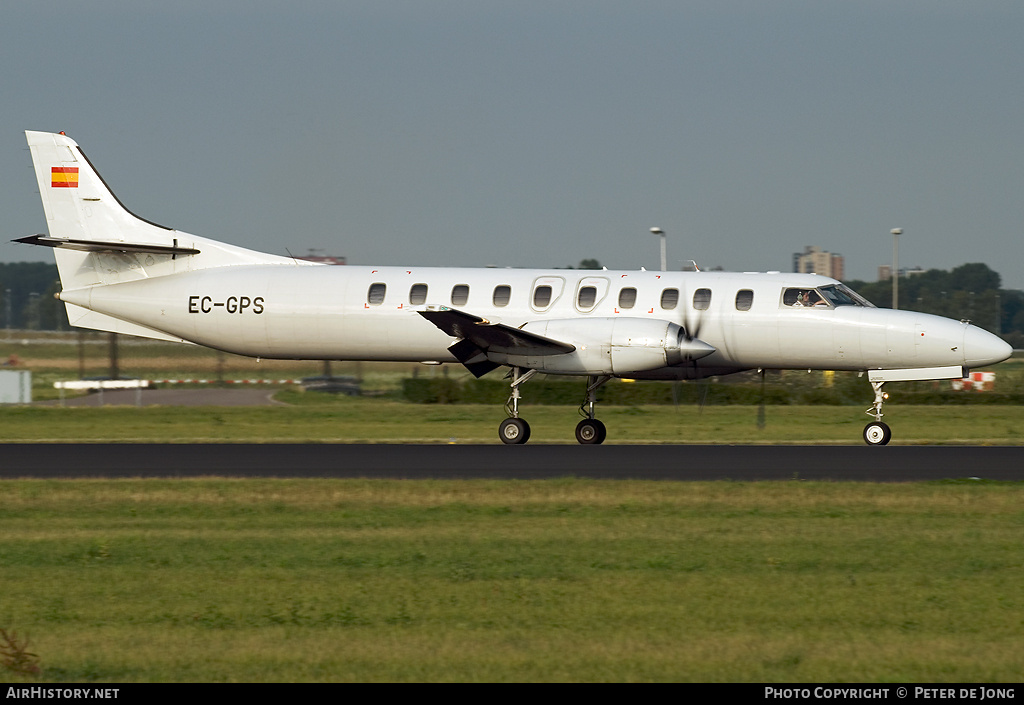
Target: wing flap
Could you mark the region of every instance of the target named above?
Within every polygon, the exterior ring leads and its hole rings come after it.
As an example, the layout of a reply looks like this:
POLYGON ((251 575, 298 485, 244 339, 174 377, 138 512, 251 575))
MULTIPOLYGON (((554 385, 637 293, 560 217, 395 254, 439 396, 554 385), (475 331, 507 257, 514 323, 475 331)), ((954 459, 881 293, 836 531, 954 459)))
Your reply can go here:
POLYGON ((501 366, 491 360, 489 353, 510 354, 529 354, 537 356, 557 355, 575 352, 576 346, 502 324, 496 324, 480 317, 450 308, 436 310, 418 311, 421 315, 447 334, 460 340, 447 349, 477 378, 501 366))
POLYGON ((571 353, 576 350, 576 346, 501 324, 495 324, 477 316, 453 309, 444 309, 436 311, 419 311, 421 315, 450 336, 468 341, 484 352, 490 351, 519 354, 551 355, 571 353))

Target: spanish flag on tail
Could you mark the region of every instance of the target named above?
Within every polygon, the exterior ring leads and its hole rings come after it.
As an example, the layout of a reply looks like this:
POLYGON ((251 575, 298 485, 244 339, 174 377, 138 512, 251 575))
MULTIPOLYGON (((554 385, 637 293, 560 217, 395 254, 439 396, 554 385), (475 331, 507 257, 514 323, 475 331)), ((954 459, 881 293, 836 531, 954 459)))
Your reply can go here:
POLYGON ((54 188, 77 188, 79 177, 79 167, 51 167, 51 186, 54 188))

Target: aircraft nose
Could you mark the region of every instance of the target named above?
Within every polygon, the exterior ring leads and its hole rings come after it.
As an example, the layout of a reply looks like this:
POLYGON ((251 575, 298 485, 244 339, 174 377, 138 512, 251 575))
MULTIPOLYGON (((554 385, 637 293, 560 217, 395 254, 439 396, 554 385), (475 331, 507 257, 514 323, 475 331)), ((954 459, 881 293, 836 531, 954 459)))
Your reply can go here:
POLYGON ((965 359, 964 364, 968 367, 977 367, 995 364, 1009 358, 1013 351, 1012 347, 1000 338, 995 335, 975 326, 967 325, 964 334, 963 350, 965 359))

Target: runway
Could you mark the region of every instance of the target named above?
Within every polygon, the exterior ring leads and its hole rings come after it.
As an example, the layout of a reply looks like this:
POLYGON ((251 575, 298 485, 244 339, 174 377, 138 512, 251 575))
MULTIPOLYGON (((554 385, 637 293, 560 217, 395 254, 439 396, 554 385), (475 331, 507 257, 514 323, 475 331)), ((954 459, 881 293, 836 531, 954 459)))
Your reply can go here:
POLYGON ((222 477, 446 479, 547 479, 565 477, 678 481, 716 480, 727 481, 808 480, 898 482, 969 478, 1024 482, 1024 447, 912 446, 877 447, 857 446, 771 446, 617 445, 595 446, 559 445, 510 446, 496 445, 215 444, 7 444, 0 447, 0 479, 25 478, 222 477))

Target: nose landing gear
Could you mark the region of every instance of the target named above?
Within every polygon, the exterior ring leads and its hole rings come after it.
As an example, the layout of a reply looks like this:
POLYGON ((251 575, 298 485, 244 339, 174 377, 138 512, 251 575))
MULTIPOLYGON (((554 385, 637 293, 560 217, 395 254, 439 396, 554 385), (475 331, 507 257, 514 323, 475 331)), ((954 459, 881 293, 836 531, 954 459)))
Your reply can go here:
POLYGON ((881 390, 885 382, 877 381, 871 381, 875 394, 874 405, 864 413, 875 417, 875 421, 868 424, 863 431, 863 438, 868 445, 875 446, 883 446, 889 443, 891 436, 891 428, 882 421, 882 405, 889 395, 881 390))

